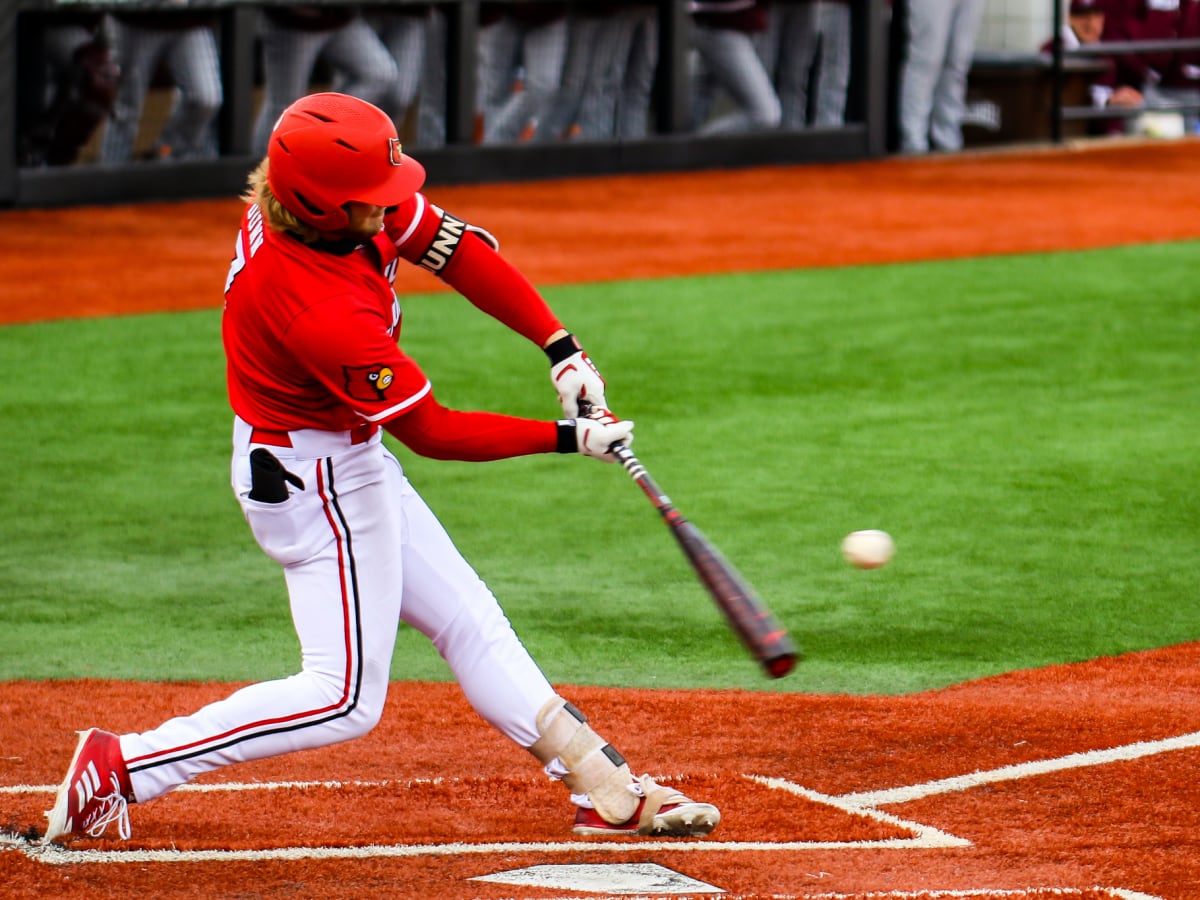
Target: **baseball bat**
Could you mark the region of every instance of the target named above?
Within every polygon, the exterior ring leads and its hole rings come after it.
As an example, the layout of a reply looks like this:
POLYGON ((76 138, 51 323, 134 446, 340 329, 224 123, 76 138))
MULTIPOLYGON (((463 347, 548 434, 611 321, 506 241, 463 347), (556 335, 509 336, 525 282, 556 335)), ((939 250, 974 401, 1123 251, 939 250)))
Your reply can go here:
POLYGON ((752 587, 699 529, 682 515, 654 481, 644 466, 625 444, 615 443, 610 450, 659 512, 689 562, 717 606, 747 649, 771 678, 780 678, 792 671, 800 653, 787 633, 752 587))

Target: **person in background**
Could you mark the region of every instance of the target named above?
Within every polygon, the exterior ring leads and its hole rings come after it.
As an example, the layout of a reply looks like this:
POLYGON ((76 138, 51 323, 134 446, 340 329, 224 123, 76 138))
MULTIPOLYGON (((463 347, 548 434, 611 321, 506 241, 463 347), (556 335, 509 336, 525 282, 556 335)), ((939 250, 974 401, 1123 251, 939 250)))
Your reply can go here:
POLYGON ((852 26, 849 0, 774 0, 769 11, 769 25, 761 45, 764 62, 771 76, 781 104, 781 129, 795 130, 807 127, 838 127, 844 124, 851 69, 851 48, 852 26))
MULTIPOLYGON (((379 35, 397 65, 397 79, 381 94, 378 104, 398 125, 402 130, 410 110, 417 103, 425 69, 427 46, 433 9, 432 5, 414 4, 400 4, 388 7, 372 7, 365 13, 367 20, 379 35)), ((341 70, 331 86, 333 90, 351 93, 348 72, 341 70)))
POLYGON ((700 135, 772 129, 779 126, 781 119, 780 102, 757 46, 768 26, 768 4, 762 0, 689 0, 688 7, 692 22, 693 59, 695 70, 693 80, 693 125, 700 135), (713 117, 713 107, 721 90, 727 94, 737 107, 731 112, 713 117))
POLYGON ((68 165, 77 161, 82 150, 112 111, 120 81, 120 72, 104 28, 104 14, 93 10, 70 9, 44 13, 33 12, 23 13, 18 24, 18 58, 22 57, 27 47, 34 48, 29 61, 19 60, 17 70, 24 76, 18 83, 18 164, 23 167, 68 165))
MULTIPOLYGON (((1047 40, 1039 50, 1045 55, 1052 54, 1057 42, 1066 52, 1101 41, 1104 30, 1106 15, 1102 0, 1070 0, 1067 12, 1067 19, 1057 40, 1053 39, 1047 40)), ((1096 108, 1135 108, 1143 105, 1144 99, 1140 90, 1132 85, 1117 83, 1118 66, 1115 57, 1103 57, 1107 69, 1089 84, 1090 99, 1096 108)), ((1089 130, 1097 134, 1121 133, 1125 130, 1126 120, 1122 119, 1097 120, 1089 130)))
POLYGON ((566 8, 561 2, 483 2, 480 9, 478 96, 482 144, 507 143, 552 137, 544 126, 561 84, 567 49, 568 35, 566 8))
POLYGON ((650 113, 659 55, 658 13, 655 5, 644 0, 615 0, 609 4, 610 11, 602 45, 608 49, 606 63, 596 75, 596 87, 585 95, 583 106, 585 120, 596 121, 598 130, 608 118, 613 104, 613 136, 621 140, 645 139, 650 127, 650 113))
POLYGON ((658 55, 658 20, 655 5, 639 0, 596 0, 591 4, 572 8, 569 21, 569 47, 560 90, 549 120, 551 139, 587 140, 637 139, 646 137, 658 55))
POLYGON ((446 144, 447 74, 448 51, 447 46, 447 18, 443 9, 435 4, 430 6, 430 14, 426 21, 425 54, 419 89, 416 144, 423 147, 440 147, 446 144))
POLYGON ((117 96, 101 140, 100 161, 108 163, 126 162, 133 157, 147 93, 160 66, 165 68, 176 86, 171 111, 148 154, 153 159, 206 159, 218 156, 215 119, 223 102, 221 67, 215 33, 217 18, 215 12, 176 8, 120 11, 110 15, 114 55, 121 72, 117 96))
MULTIPOLYGON (((1179 51, 1163 49, 1116 56, 1118 83, 1133 85, 1141 90, 1147 110, 1178 108, 1177 126, 1188 132, 1195 130, 1200 102, 1200 69, 1195 51, 1179 51)), ((1104 0, 1105 18, 1102 40, 1115 42, 1134 41, 1167 41, 1200 36, 1200 13, 1197 9, 1197 0, 1104 0)), ((1132 123, 1134 131, 1140 127, 1136 121, 1132 123)))
MULTIPOLYGON (((1189 107, 1185 113, 1185 129, 1190 133, 1196 133, 1200 128, 1198 121, 1200 114, 1200 50, 1192 49, 1178 51, 1174 57, 1172 67, 1164 81, 1174 92, 1174 99, 1189 107)), ((1188 0, 1182 11, 1179 33, 1181 39, 1200 40, 1200 0, 1188 0)))
POLYGON ((952 152, 963 147, 962 122, 964 116, 967 80, 982 19, 984 0, 907 0, 903 61, 900 68, 898 106, 899 148, 902 153, 921 154, 935 150, 952 152))
POLYGON ((322 59, 331 67, 340 90, 374 104, 380 102, 400 77, 397 64, 379 36, 367 22, 359 8, 350 6, 263 6, 260 13, 259 24, 263 72, 263 102, 255 122, 253 144, 256 153, 264 153, 272 127, 288 105, 310 91, 310 84, 318 59, 322 59))
POLYGON ((543 142, 582 137, 581 110, 584 94, 592 77, 593 70, 598 64, 599 36, 607 18, 606 5, 603 1, 570 6, 567 13, 567 42, 564 63, 558 88, 537 130, 539 140, 543 142))

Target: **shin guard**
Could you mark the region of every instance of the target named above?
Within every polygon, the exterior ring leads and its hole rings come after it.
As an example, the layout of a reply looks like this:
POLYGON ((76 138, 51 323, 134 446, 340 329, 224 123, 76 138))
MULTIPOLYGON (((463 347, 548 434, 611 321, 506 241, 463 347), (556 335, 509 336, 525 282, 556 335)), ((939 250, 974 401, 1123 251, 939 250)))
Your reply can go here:
POLYGON ((562 780, 574 794, 587 794, 596 810, 607 822, 618 824, 632 818, 641 799, 630 788, 634 778, 623 756, 588 725, 586 716, 570 703, 556 695, 538 712, 537 723, 540 738, 528 749, 544 766, 557 759, 568 772, 562 780))

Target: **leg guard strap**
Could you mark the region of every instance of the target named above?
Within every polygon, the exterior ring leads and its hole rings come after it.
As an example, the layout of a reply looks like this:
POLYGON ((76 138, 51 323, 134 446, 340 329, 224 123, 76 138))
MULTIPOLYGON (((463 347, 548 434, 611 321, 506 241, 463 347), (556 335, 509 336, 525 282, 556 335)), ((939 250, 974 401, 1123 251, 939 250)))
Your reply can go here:
POLYGON ((654 833, 654 819, 663 807, 693 802, 677 790, 659 785, 649 775, 644 775, 639 779, 642 792, 646 799, 639 817, 639 824, 638 833, 644 835, 654 833))
POLYGON ((614 824, 625 822, 633 816, 641 799, 630 790, 633 779, 628 765, 620 753, 603 739, 588 725, 586 716, 562 697, 555 696, 538 712, 537 723, 540 738, 528 749, 544 766, 556 759, 569 771, 562 780, 575 794, 587 794, 597 812, 607 821, 614 824))

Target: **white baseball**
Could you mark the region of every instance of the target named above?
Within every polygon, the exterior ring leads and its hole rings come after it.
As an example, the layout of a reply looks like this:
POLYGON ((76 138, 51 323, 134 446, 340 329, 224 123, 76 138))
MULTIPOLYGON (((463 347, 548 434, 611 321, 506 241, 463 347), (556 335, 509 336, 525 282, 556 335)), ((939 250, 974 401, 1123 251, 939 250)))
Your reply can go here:
POLYGON ((890 561, 895 553, 895 544, 890 535, 882 530, 869 529, 852 532, 844 538, 841 548, 844 558, 853 565, 863 569, 873 569, 881 567, 890 561))

